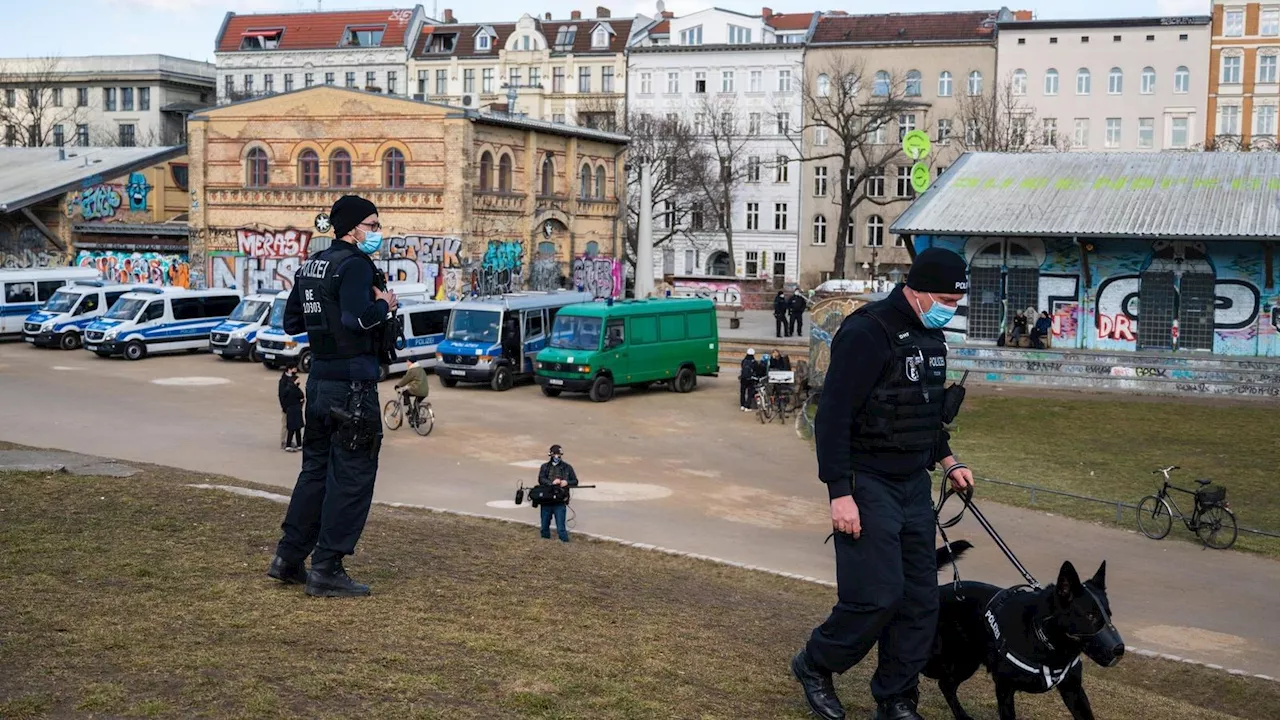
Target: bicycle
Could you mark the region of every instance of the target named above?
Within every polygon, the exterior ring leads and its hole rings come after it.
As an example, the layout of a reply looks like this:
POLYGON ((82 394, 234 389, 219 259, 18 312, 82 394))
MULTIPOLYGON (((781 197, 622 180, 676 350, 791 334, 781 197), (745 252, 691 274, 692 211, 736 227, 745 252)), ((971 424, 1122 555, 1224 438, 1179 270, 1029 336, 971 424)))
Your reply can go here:
POLYGON ((759 378, 755 381, 754 399, 757 416, 762 424, 768 424, 774 417, 778 417, 781 423, 786 423, 787 400, 777 388, 776 384, 770 384, 766 378, 759 378))
POLYGON ((405 416, 409 414, 409 424, 419 435, 424 437, 430 434, 434 427, 435 416, 430 402, 424 399, 420 400, 415 406, 418 411, 414 414, 406 413, 402 396, 398 394, 394 398, 385 402, 383 410, 383 420, 389 430, 398 430, 403 423, 405 416))
POLYGON ((1140 531, 1149 538, 1158 540, 1167 536, 1171 529, 1175 511, 1189 531, 1194 532, 1206 547, 1225 550, 1233 545, 1238 535, 1237 521, 1226 500, 1226 488, 1221 486, 1210 487, 1211 480, 1197 478, 1196 483, 1202 487, 1196 490, 1188 490, 1170 484, 1170 472, 1181 469, 1176 465, 1153 471, 1164 476, 1163 486, 1156 494, 1144 497, 1138 504, 1137 518, 1140 531), (1169 494, 1171 490, 1193 495, 1193 512, 1190 518, 1186 517, 1169 494))

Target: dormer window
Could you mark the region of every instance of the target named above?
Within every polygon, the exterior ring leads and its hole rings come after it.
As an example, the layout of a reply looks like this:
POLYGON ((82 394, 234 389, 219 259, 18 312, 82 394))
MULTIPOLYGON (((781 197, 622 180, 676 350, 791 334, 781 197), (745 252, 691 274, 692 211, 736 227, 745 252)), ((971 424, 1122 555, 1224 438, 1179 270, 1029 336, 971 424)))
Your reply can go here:
POLYGON ((270 29, 266 30, 252 30, 242 33, 242 39, 239 50, 270 50, 278 48, 280 39, 283 31, 280 29, 270 29))
POLYGON ((428 45, 428 52, 433 53, 449 53, 454 50, 457 34, 449 33, 451 34, 433 34, 430 38, 428 45))
POLYGON ((608 48, 608 33, 604 26, 599 26, 592 32, 592 40, 591 44, 592 48, 608 48))
POLYGON ((576 26, 563 26, 558 29, 554 47, 554 50, 563 52, 571 50, 575 41, 577 28, 576 26))
POLYGON ((680 44, 689 46, 702 44, 702 25, 693 27, 680 31, 680 44))
POLYGON ((379 47, 385 30, 385 26, 374 26, 349 27, 344 34, 344 46, 351 47, 379 47))
POLYGON ((477 41, 476 45, 478 50, 483 51, 488 51, 491 46, 491 38, 486 34, 482 34, 477 37, 477 41))

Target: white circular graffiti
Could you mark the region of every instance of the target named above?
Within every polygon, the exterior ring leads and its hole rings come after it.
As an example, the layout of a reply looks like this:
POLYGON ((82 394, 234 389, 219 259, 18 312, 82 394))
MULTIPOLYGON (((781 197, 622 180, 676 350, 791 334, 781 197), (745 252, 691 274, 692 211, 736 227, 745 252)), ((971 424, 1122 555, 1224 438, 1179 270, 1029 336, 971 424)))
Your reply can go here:
POLYGON ((158 378, 151 381, 154 384, 168 386, 211 386, 229 384, 231 381, 225 378, 204 376, 190 376, 184 377, 158 378))
POLYGON ((574 501, 599 502, 610 502, 654 500, 672 496, 672 490, 664 486, 640 483, 594 482, 595 487, 574 492, 572 496, 574 501))

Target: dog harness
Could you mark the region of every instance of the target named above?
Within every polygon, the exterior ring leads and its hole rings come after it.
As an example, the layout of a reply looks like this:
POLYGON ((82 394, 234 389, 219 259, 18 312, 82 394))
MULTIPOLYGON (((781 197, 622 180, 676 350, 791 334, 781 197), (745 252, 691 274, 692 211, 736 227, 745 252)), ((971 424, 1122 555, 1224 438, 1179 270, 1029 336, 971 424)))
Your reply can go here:
MULTIPOLYGON (((989 601, 984 613, 987 631, 994 642, 996 655, 1002 657, 1018 668, 1028 673, 1042 678, 1045 686, 1044 691, 1051 690, 1060 683, 1071 669, 1081 663, 1078 655, 1066 666, 1060 670, 1056 670, 1045 664, 1024 660, 1008 648, 1007 633, 1002 631, 999 616, 1002 606, 1011 598, 1020 593, 1037 591, 1030 586, 1021 585, 1002 590, 989 601)), ((1037 627, 1036 633, 1048 645, 1041 632, 1037 627)))

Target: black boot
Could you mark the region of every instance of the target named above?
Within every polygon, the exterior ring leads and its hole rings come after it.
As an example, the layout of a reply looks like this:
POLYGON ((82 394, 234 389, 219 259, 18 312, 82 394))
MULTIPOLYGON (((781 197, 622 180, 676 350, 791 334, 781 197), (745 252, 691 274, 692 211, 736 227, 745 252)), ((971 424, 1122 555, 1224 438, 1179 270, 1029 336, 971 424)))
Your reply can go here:
POLYGON ((320 562, 313 562, 311 570, 307 577, 305 590, 308 595, 319 597, 361 597, 370 595, 370 586, 363 584, 357 583, 348 576, 342 564, 341 557, 320 562))
POLYGON ((305 568, 305 562, 294 565, 289 564, 277 554, 272 559, 267 575, 286 584, 307 584, 307 572, 305 568))
POLYGON ((922 716, 916 711, 917 703, 913 698, 895 698, 879 702, 873 720, 923 720, 922 716))
POLYGON ((791 669, 795 677, 801 684, 810 709, 816 716, 825 720, 845 720, 846 713, 836 694, 830 672, 815 665, 809 656, 806 649, 802 649, 791 661, 791 669))

